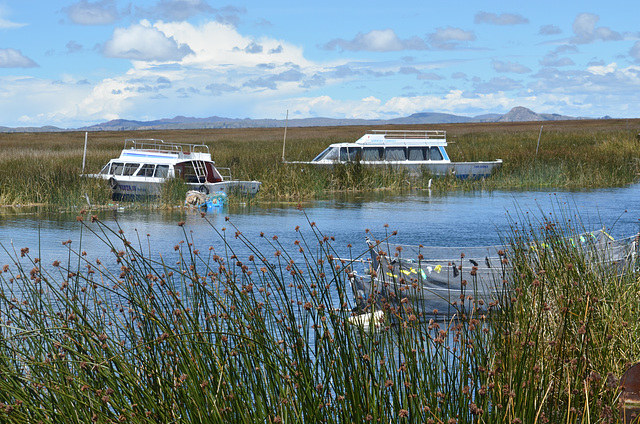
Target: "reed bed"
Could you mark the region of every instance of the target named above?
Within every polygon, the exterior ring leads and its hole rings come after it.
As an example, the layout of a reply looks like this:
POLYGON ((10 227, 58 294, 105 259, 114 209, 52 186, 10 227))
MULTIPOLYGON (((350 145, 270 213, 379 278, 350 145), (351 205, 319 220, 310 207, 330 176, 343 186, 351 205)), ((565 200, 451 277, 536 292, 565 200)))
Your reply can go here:
POLYGON ((112 256, 90 262, 82 248, 65 241, 66 253, 52 264, 44 264, 27 247, 2 246, 11 259, 0 275, 0 415, 5 422, 117 422, 360 423, 364 422, 433 423, 617 423, 618 376, 640 357, 639 324, 640 284, 635 273, 591 266, 566 240, 572 225, 545 217, 514 220, 507 238, 513 247, 514 279, 505 280, 499 302, 484 305, 471 300, 453 316, 424 316, 418 311, 388 307, 385 319, 374 322, 375 332, 354 324, 349 281, 356 261, 368 253, 346 246, 351 253, 339 259, 334 240, 309 222, 292 246, 282 246, 277 237, 250 239, 228 221, 223 228, 211 225, 212 246, 199 248, 187 227, 172 252, 152 252, 152 237, 126 233, 94 216, 78 216, 81 237, 100 237, 112 256), (532 253, 531 244, 555 246, 553 258, 532 253))
MULTIPOLYGON (((432 179, 431 175, 409 176, 401 171, 389 169, 363 169, 356 164, 329 170, 282 163, 284 138, 282 128, 219 129, 152 131, 92 132, 89 136, 85 173, 97 173, 109 159, 118 156, 126 138, 161 138, 167 141, 208 144, 217 165, 231 168, 234 179, 260 180, 264 184, 256 199, 273 201, 325 198, 339 192, 385 190, 394 192, 430 188, 437 193, 453 190, 558 188, 573 189, 621 186, 637 181, 640 168, 639 120, 544 121, 544 128, 540 137, 540 123, 449 124, 437 125, 403 126, 408 129, 446 129, 451 144, 448 151, 453 161, 466 161, 504 159, 503 168, 490 178, 478 181, 464 181, 453 178, 432 179)), ((111 202, 106 182, 97 182, 81 177, 84 140, 84 132, 61 132, 57 133, 1 133, 0 140, 3 154, 0 160, 0 205, 45 204, 64 208, 79 207, 86 204, 86 194, 93 204, 105 205, 111 202)), ((290 161, 309 161, 331 143, 357 140, 369 127, 336 127, 288 128, 284 157, 290 161)), ((184 199, 175 194, 152 202, 158 205, 180 205, 184 199)))

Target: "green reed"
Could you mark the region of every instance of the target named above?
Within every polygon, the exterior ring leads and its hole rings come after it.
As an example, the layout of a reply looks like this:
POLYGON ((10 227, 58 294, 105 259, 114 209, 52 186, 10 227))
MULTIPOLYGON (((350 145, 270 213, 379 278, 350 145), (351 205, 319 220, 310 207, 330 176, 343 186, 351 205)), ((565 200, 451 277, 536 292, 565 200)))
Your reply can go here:
POLYGON ((385 319, 372 323, 373 332, 349 321, 354 316, 349 279, 358 260, 368 253, 355 251, 340 259, 334 248, 335 241, 309 222, 306 229, 296 228, 298 236, 292 246, 283 246, 277 237, 249 238, 227 221, 228 228, 211 226, 211 234, 194 236, 183 224, 184 236, 170 252, 154 253, 151 235, 124 234, 114 222, 103 222, 96 216, 78 216, 80 239, 98 236, 111 255, 91 262, 81 246, 65 241, 66 254, 49 265, 26 247, 2 246, 11 260, 0 272, 0 417, 9 422, 222 422, 329 422, 470 423, 617 422, 617 378, 640 354, 638 312, 640 285, 634 272, 620 273, 590 264, 567 240, 575 218, 558 213, 563 220, 515 218, 507 237, 514 252, 507 257, 515 271, 504 283, 501 300, 483 305, 471 299, 452 316, 425 316, 407 304, 385 305, 385 319), (554 245, 553 256, 530 248, 534 246, 554 245), (200 238, 217 238, 210 247, 198 248, 200 238))

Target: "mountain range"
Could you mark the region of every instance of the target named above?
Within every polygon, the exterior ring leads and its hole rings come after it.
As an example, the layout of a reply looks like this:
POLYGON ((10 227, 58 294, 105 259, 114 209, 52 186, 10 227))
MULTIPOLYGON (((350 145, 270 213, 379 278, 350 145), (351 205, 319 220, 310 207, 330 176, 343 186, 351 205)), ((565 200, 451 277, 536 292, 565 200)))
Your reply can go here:
MULTIPOLYGON (((230 128, 250 128, 283 127, 287 125, 291 127, 328 126, 361 125, 403 125, 481 122, 515 122, 593 119, 589 118, 573 117, 556 114, 539 114, 525 107, 519 106, 514 108, 505 114, 487 114, 470 117, 443 113, 427 112, 416 113, 406 117, 383 120, 316 118, 308 118, 284 120, 272 119, 241 119, 213 116, 205 118, 201 118, 178 116, 171 118, 149 121, 140 121, 119 119, 84 127, 72 129, 62 129, 54 126, 32 127, 17 127, 13 128, 0 126, 0 132, 48 132, 71 131, 117 131, 175 129, 230 128)), ((607 116, 601 119, 611 119, 607 116)))

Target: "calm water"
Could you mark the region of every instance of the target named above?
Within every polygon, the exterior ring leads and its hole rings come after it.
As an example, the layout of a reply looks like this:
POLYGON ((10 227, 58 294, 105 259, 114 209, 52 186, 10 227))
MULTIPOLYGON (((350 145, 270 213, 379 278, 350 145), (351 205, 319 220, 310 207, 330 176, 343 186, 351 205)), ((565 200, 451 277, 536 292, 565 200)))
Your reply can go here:
MULTIPOLYGON (((607 226, 615 237, 632 234, 639 230, 640 206, 640 184, 621 188, 575 192, 507 191, 456 193, 443 196, 420 192, 399 196, 380 195, 343 197, 332 200, 303 203, 304 212, 297 209, 295 204, 275 206, 240 206, 206 214, 212 225, 218 229, 226 228, 228 238, 234 240, 235 227, 260 247, 275 235, 285 248, 294 250, 293 241, 301 236, 294 230, 297 225, 305 238, 313 237, 307 220, 315 222, 318 229, 327 235, 335 237, 334 247, 346 255, 348 243, 353 245, 353 251, 359 253, 365 250, 365 229, 370 229, 378 238, 384 235, 386 223, 389 231, 398 230, 397 243, 455 246, 470 246, 500 243, 500 232, 506 232, 510 216, 515 220, 527 212, 537 217, 569 211, 571 215, 577 214, 588 230, 607 226)), ((62 245, 62 241, 71 240, 73 249, 86 250, 90 257, 107 257, 108 249, 96 237, 80 229, 81 225, 76 220, 77 213, 48 213, 28 208, 0 208, 0 245, 9 250, 29 247, 31 256, 42 258, 45 263, 66 258, 67 247, 62 245)), ((129 210, 125 209, 99 213, 101 220, 113 228, 120 226, 131 241, 140 239, 145 252, 149 250, 154 255, 172 255, 173 247, 181 240, 193 239, 194 245, 203 251, 212 245, 219 252, 224 245, 211 226, 195 211, 178 211, 174 212, 129 210), (180 221, 187 222, 183 228, 176 225, 180 221)), ((0 264, 8 263, 7 253, 0 250, 0 264)))

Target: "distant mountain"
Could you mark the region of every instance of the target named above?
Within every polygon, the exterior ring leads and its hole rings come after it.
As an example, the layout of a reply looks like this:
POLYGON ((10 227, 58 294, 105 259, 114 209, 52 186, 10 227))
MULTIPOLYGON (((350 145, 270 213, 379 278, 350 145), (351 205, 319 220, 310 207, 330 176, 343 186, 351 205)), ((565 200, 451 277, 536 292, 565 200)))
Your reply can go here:
POLYGON ((398 125, 439 124, 477 122, 516 122, 587 119, 554 114, 539 114, 525 107, 519 106, 514 108, 505 114, 484 114, 473 117, 463 116, 443 113, 427 112, 416 113, 409 116, 382 120, 318 118, 291 119, 287 121, 283 119, 243 119, 214 116, 202 118, 179 116, 150 121, 141 121, 118 119, 90 126, 73 129, 63 129, 51 126, 39 127, 24 127, 12 128, 0 126, 0 132, 32 132, 83 131, 113 131, 189 129, 220 128, 254 128, 283 127, 287 125, 291 127, 367 125, 398 125))
POLYGON ((501 116, 496 122, 524 122, 539 121, 560 120, 564 120, 581 119, 555 114, 539 114, 527 108, 519 106, 512 109, 507 113, 501 116))
POLYGON ((384 123, 389 124, 402 124, 404 125, 415 124, 450 123, 462 123, 474 121, 474 118, 450 114, 440 113, 424 112, 413 114, 407 117, 390 119, 384 123))

